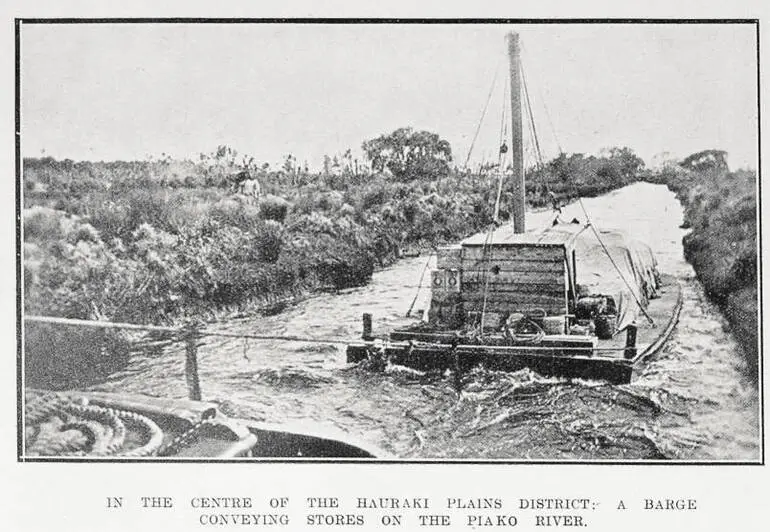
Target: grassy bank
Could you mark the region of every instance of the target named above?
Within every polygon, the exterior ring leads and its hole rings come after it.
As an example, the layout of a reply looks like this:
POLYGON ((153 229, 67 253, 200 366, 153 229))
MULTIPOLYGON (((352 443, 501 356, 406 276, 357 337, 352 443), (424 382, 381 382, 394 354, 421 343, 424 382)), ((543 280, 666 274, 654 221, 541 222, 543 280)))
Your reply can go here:
MULTIPOLYGON (((48 158, 24 160, 24 254, 25 312, 32 314, 145 323, 170 323, 186 317, 206 317, 217 311, 243 308, 320 290, 339 289, 366 283, 375 269, 396 261, 402 249, 431 247, 455 241, 490 226, 498 178, 490 173, 449 172, 444 175, 426 175, 404 181, 382 173, 350 171, 314 174, 294 168, 272 171, 266 166, 249 169, 259 179, 266 194, 256 203, 234 192, 229 178, 238 168, 222 149, 200 161, 77 162, 48 158)), ((550 204, 554 195, 563 202, 577 194, 593 196, 634 181, 638 164, 629 150, 614 150, 601 157, 561 156, 527 175, 527 200, 531 207, 550 204)), ((511 201, 507 190, 501 200, 503 218, 511 201)))
POLYGON ((755 172, 743 170, 729 172, 724 164, 702 164, 694 168, 670 167, 649 176, 651 181, 665 184, 675 192, 685 209, 685 224, 692 230, 683 240, 685 257, 692 265, 707 294, 722 310, 744 352, 747 370, 751 375, 756 376, 758 360, 758 289, 757 232, 756 219, 757 211, 756 192, 757 178, 755 172))
MULTIPOLYGON (((154 160, 127 162, 78 162, 48 158, 25 158, 23 168, 23 196, 24 310, 26 314, 150 324, 176 324, 188 320, 210 320, 230 313, 280 307, 282 303, 314 293, 366 284, 375 269, 393 263, 404 249, 428 249, 481 231, 491 224, 498 179, 491 171, 471 173, 448 170, 424 174, 363 171, 356 162, 315 174, 299 168, 290 157, 280 171, 257 165, 222 146, 216 152, 197 161, 154 160), (236 193, 232 177, 245 169, 260 181, 264 195, 256 202, 236 193)), ((28 385, 51 389, 79 388, 99 381, 124 366, 137 339, 122 333, 29 323, 25 328, 25 372, 28 385)), ((553 201, 566 202, 577 194, 596 195, 634 181, 627 151, 618 150, 603 157, 561 156, 527 175, 527 204, 544 207, 553 201)), ((500 213, 504 220, 512 199, 504 186, 500 213)))

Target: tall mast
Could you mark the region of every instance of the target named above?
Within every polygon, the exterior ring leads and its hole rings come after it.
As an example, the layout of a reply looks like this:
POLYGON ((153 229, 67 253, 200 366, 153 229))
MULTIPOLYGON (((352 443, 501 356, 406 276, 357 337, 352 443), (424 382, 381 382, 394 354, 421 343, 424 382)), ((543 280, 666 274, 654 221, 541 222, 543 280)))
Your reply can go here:
POLYGON ((512 180, 512 187, 513 203, 512 208, 514 233, 525 233, 525 190, 523 156, 522 118, 521 99, 521 80, 519 35, 511 31, 507 36, 509 57, 510 79, 511 86, 510 90, 511 110, 511 151, 513 175, 512 180))

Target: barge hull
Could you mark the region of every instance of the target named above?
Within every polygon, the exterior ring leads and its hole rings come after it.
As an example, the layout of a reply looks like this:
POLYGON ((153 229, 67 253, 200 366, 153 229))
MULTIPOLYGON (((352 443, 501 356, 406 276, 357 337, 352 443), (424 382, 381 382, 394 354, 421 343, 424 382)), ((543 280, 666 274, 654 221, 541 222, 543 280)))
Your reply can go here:
MULTIPOLYGON (((511 372, 527 368, 547 377, 558 377, 579 378, 589 380, 604 380, 614 384, 630 383, 634 364, 629 360, 579 356, 558 356, 529 353, 525 351, 513 354, 504 348, 478 347, 474 346, 460 347, 454 352, 444 346, 404 346, 391 344, 383 347, 381 352, 390 363, 404 366, 423 371, 438 370, 443 371, 448 369, 466 372, 479 365, 491 370, 511 372)), ((370 357, 369 353, 380 348, 370 341, 348 345, 347 358, 348 363, 357 363, 370 357)))
POLYGON ((622 356, 624 345, 622 335, 616 334, 610 341, 599 341, 596 351, 586 350, 583 336, 550 336, 544 344, 549 348, 537 347, 528 350, 525 346, 459 345, 454 351, 451 344, 457 337, 453 332, 393 331, 388 340, 360 341, 347 347, 347 363, 358 363, 374 355, 390 362, 423 371, 455 369, 465 372, 479 365, 498 371, 516 371, 527 367, 544 376, 608 381, 613 384, 625 384, 631 382, 633 371, 660 351, 672 334, 678 321, 683 301, 681 287, 674 278, 663 274, 658 298, 651 301, 646 312, 655 320, 655 327, 647 324, 638 328, 636 355, 627 359, 622 356), (601 356, 609 350, 616 356, 601 356))

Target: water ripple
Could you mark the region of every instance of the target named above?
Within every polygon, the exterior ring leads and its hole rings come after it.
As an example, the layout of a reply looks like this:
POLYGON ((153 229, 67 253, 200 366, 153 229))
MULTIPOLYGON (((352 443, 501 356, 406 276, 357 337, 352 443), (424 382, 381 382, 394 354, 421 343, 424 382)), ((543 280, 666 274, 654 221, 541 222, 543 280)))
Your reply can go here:
MULTIPOLYGON (((683 286, 684 304, 678 328, 664 351, 647 364, 631 384, 618 387, 599 382, 544 378, 527 370, 508 374, 477 369, 463 376, 461 392, 450 374, 416 372, 403 367, 389 367, 384 373, 346 364, 342 345, 210 338, 199 349, 204 398, 219 402, 225 414, 271 422, 297 421, 330 424, 403 458, 500 458, 566 460, 598 459, 755 460, 759 458, 759 422, 757 385, 743 378, 741 356, 720 315, 708 300, 682 255, 682 209, 666 187, 638 183, 605 197, 584 201, 597 227, 621 227, 654 246, 662 271, 678 276, 683 286)), ((405 259, 389 269, 376 273, 369 286, 314 297, 275 316, 241 318, 216 324, 216 329, 242 333, 285 334, 355 339, 361 332, 360 317, 364 311, 374 314, 375 334, 415 322, 405 316, 427 257, 405 259)), ((158 396, 185 397, 184 348, 150 356, 134 355, 129 368, 98 387, 106 390, 140 392, 158 396)), ((422 288, 414 309, 428 309, 429 292, 422 288)), ((535 227, 549 223, 549 213, 534 214, 529 225, 535 227)), ((562 217, 582 217, 577 206, 569 206, 562 217)))

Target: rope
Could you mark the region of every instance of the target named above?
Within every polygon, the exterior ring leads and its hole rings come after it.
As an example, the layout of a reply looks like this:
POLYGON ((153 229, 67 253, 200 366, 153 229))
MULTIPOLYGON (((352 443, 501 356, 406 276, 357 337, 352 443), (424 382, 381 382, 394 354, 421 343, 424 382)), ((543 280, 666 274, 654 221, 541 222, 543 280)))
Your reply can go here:
POLYGON ((520 69, 522 78, 524 95, 529 119, 528 122, 534 143, 537 160, 540 167, 543 167, 543 159, 537 134, 536 126, 529 96, 526 78, 524 71, 523 62, 520 62, 520 69))
MULTIPOLYGON (((170 332, 181 334, 187 334, 188 328, 180 328, 112 322, 108 322, 44 316, 24 316, 25 321, 60 325, 93 327, 98 328, 111 328, 136 330, 170 332)), ((350 342, 350 338, 325 338, 285 335, 265 335, 219 332, 196 331, 196 336, 203 336, 233 338, 246 338, 256 340, 272 340, 327 344, 331 343, 346 344, 350 342)))
POLYGON ((628 289, 637 305, 642 313, 653 327, 655 326, 655 322, 646 310, 634 292, 629 283, 625 278, 618 266, 609 252, 606 246, 602 240, 598 232, 593 224, 591 224, 586 212, 586 218, 591 227, 593 232, 600 244, 602 248, 620 277, 628 289))
POLYGON ((642 313, 651 325, 654 327, 655 323, 642 304, 637 297, 634 291, 613 258, 605 244, 601 238, 599 233, 594 225, 591 221, 590 217, 581 198, 578 194, 577 189, 570 174, 570 182, 586 219, 587 226, 591 227, 592 231, 596 237, 607 257, 623 282, 642 313))
POLYGON ((211 425, 212 419, 216 417, 216 409, 209 409, 203 413, 202 418, 191 426, 188 430, 180 434, 165 446, 158 451, 157 455, 163 457, 177 455, 182 449, 199 440, 201 433, 206 426, 211 425))
POLYGON ((484 283, 485 281, 480 328, 480 336, 483 337, 484 333, 484 326, 487 302, 488 295, 489 273, 486 267, 488 263, 488 254, 489 242, 496 226, 493 223, 490 227, 484 242, 482 254, 482 262, 485 266, 483 270, 484 274, 484 283))
POLYGON ((45 424, 46 428, 40 427, 36 435, 33 443, 26 448, 26 454, 29 456, 65 456, 75 454, 87 447, 88 443, 87 437, 78 431, 59 431, 63 423, 60 418, 53 418, 50 422, 45 424))
POLYGON ((503 103, 501 116, 500 137, 499 145, 500 149, 498 155, 498 184, 493 214, 493 220, 496 224, 499 220, 499 212, 503 181, 503 171, 502 171, 505 158, 505 152, 503 151, 503 147, 507 138, 506 104, 508 91, 508 86, 504 84, 503 103))
POLYGON ((495 87, 498 74, 499 70, 499 63, 495 70, 495 75, 494 73, 492 84, 489 91, 488 96, 474 134, 465 162, 464 166, 466 169, 477 139, 484 119, 495 87))
POLYGON ((513 325, 513 332, 510 328, 507 323, 504 326, 504 332, 509 339, 519 342, 526 343, 533 345, 539 345, 546 335, 546 334, 542 327, 531 319, 523 315, 522 318, 518 319, 513 325), (533 334, 532 332, 520 332, 528 327, 536 329, 533 334))
POLYGON ((426 272, 429 266, 433 253, 428 258, 423 269, 417 285, 417 290, 413 299, 406 314, 406 317, 410 317, 411 313, 419 295, 420 290, 422 286, 423 280, 426 272))
POLYGON ((126 433, 126 428, 117 411, 90 406, 70 404, 63 406, 62 410, 68 414, 68 422, 59 430, 78 430, 84 433, 89 438, 90 451, 83 450, 83 454, 98 456, 110 455, 116 453, 124 444, 126 433))
MULTIPOLYGON (((632 297, 642 313, 653 327, 655 323, 639 300, 617 264, 616 263, 591 220, 586 208, 579 194, 572 175, 568 174, 570 184, 585 216, 587 225, 590 226, 593 232, 612 265, 629 291, 632 297)), ((544 99, 541 94, 541 98, 555 140, 560 154, 564 153, 560 144, 547 107, 544 99)), ((529 100, 526 79, 524 76, 522 65, 522 74, 524 90, 528 108, 531 116, 531 108, 529 100)), ((534 120, 532 120, 532 125, 534 129, 534 120)), ((535 140, 537 143, 537 136, 535 140)))
POLYGON ((503 176, 502 173, 499 173, 498 184, 494 209, 493 220, 496 224, 499 220, 499 210, 502 191, 503 176))
MULTIPOLYGON (((501 115, 500 136, 500 145, 507 137, 507 131, 506 110, 507 98, 509 89, 507 83, 504 86, 503 98, 503 102, 501 115)), ((501 160, 503 155, 501 151, 501 160)))
POLYGON ((103 456, 116 455, 126 457, 150 456, 156 454, 162 443, 164 435, 158 425, 150 419, 138 413, 97 406, 76 403, 73 399, 54 392, 35 392, 27 390, 25 396, 25 447, 27 456, 103 456), (138 433, 143 444, 137 447, 126 449, 125 444, 129 429, 134 433, 138 433))
MULTIPOLYGON (((565 153, 563 151, 556 133, 556 130, 553 124, 549 110, 546 104, 546 101, 542 94, 539 85, 535 85, 538 95, 543 105, 550 128, 558 149, 559 154, 565 153)), ((527 53, 524 45, 522 42, 522 53, 527 53)))

